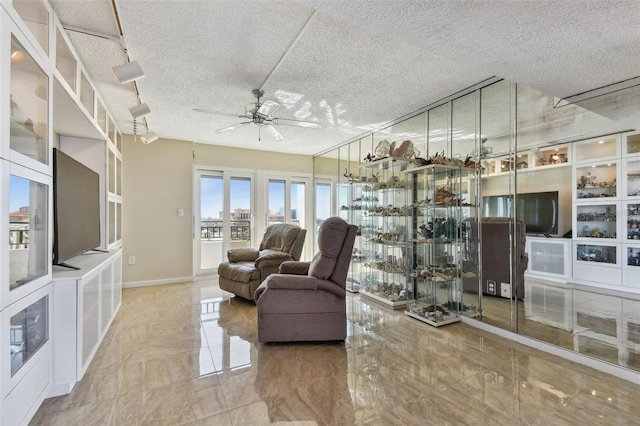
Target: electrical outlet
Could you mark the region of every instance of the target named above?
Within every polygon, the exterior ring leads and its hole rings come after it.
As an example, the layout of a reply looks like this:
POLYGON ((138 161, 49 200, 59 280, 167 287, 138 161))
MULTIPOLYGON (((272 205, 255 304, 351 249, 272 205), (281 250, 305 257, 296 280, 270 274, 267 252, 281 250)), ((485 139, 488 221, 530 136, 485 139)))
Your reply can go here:
POLYGON ((135 265, 136 261, 136 257, 134 256, 129 256, 128 259, 128 264, 131 265, 135 265))
POLYGON ((489 294, 491 294, 495 295, 496 293, 496 285, 495 281, 489 280, 487 280, 487 288, 486 292, 489 294))
POLYGON ((181 208, 179 208, 177 212, 178 212, 178 216, 181 217, 185 216, 184 215, 184 210, 181 208))

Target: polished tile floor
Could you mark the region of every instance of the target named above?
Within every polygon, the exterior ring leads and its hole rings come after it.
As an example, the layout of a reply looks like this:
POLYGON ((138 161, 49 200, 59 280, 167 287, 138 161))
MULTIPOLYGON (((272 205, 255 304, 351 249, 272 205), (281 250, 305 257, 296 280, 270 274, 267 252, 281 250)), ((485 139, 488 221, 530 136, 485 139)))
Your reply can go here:
POLYGON ((122 307, 84 377, 69 395, 46 400, 32 420, 33 425, 254 425, 283 424, 312 425, 592 425, 619 425, 640 424, 640 386, 500 338, 462 323, 435 328, 388 309, 367 302, 355 294, 348 297, 349 335, 345 343, 261 344, 257 342, 255 305, 221 291, 214 280, 124 290, 122 307))

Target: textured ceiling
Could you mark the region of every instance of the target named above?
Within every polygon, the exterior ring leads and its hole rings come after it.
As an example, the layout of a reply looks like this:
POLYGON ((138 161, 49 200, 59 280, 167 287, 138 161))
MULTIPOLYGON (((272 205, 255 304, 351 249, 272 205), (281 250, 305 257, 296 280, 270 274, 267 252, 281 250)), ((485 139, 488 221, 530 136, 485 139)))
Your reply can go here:
POLYGON ((590 0, 529 2, 525 1, 389 1, 303 0, 168 1, 114 0, 124 37, 120 38, 111 0, 78 1, 52 0, 52 4, 104 101, 124 133, 132 133, 132 119, 127 108, 137 103, 133 84, 119 85, 110 68, 125 62, 125 45, 131 60, 138 60, 147 76, 136 83, 142 102, 148 103, 153 113, 146 118, 149 128, 163 137, 197 142, 312 155, 496 75, 558 97, 566 97, 640 75, 640 1, 601 1, 590 0), (266 134, 258 141, 258 127, 253 125, 222 134, 214 131, 244 120, 238 118, 195 112, 194 108, 241 114, 246 104, 253 102, 252 89, 263 88, 266 98, 278 100, 281 105, 274 116, 314 121, 322 126, 317 130, 279 125, 284 141, 278 142, 266 134))

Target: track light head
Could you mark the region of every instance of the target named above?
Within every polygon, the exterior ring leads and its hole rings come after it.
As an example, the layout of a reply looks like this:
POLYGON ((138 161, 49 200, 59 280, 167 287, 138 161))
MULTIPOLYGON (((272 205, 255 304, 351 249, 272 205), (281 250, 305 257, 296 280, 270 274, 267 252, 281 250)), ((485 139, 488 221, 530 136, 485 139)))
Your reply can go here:
POLYGON ((121 84, 125 84, 143 78, 145 75, 142 69, 137 61, 126 63, 112 68, 112 69, 117 79, 121 84))
POLYGON ((129 110, 134 119, 142 118, 151 113, 151 111, 149 107, 146 103, 143 103, 129 108, 129 110))
POLYGON ((148 133, 140 138, 143 143, 145 144, 149 144, 157 140, 159 136, 154 132, 153 131, 149 131, 148 133))

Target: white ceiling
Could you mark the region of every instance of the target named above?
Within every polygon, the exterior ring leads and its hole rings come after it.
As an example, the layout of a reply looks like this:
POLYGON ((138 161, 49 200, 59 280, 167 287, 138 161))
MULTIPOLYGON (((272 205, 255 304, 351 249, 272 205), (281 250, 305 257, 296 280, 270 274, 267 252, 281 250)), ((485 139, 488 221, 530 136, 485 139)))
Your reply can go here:
POLYGON ((149 128, 165 138, 272 151, 306 154, 317 153, 493 76, 504 78, 558 97, 568 97, 640 75, 640 0, 460 1, 396 1, 302 0, 166 1, 114 0, 122 30, 121 38, 111 0, 51 0, 53 6, 89 74, 123 133, 133 133, 132 118, 127 108, 138 103, 133 84, 119 85, 110 68, 125 62, 125 45, 130 59, 138 61, 147 76, 137 82, 140 99, 151 107, 152 114, 147 117, 149 128), (282 103, 275 116, 319 122, 321 129, 278 126, 286 140, 278 142, 265 133, 259 142, 257 125, 221 134, 214 131, 238 122, 242 119, 194 112, 194 108, 242 114, 246 104, 254 101, 251 90, 263 88, 266 97, 282 103))

